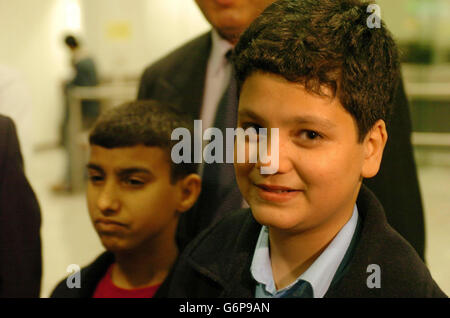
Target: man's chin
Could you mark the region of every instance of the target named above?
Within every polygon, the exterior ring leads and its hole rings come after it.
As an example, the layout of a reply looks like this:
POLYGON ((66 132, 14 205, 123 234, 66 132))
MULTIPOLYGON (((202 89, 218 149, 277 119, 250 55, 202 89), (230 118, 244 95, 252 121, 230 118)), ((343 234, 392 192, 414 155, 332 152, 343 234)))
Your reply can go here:
POLYGON ((225 39, 229 42, 235 45, 239 39, 240 36, 243 30, 229 27, 223 27, 220 29, 216 29, 220 36, 225 39))

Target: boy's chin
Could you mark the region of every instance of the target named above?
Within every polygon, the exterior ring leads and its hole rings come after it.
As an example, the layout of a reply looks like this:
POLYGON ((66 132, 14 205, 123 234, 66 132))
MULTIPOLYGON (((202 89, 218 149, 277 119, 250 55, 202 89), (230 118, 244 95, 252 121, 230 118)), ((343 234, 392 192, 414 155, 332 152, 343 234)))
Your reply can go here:
POLYGON ((102 236, 101 239, 102 244, 106 250, 115 254, 116 253, 122 253, 127 251, 131 248, 124 241, 117 238, 110 237, 106 237, 102 236))
POLYGON ((290 209, 285 209, 278 207, 266 207, 268 206, 260 207, 257 206, 251 209, 253 216, 257 222, 270 228, 278 229, 283 231, 290 232, 300 232, 307 229, 305 214, 298 210, 298 208, 294 211, 290 211, 290 209))

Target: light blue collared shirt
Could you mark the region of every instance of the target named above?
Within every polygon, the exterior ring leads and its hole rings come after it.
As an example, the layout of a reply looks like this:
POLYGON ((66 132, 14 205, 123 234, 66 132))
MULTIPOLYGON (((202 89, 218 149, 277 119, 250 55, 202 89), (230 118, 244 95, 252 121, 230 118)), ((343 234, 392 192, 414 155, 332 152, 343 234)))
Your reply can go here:
POLYGON ((327 247, 306 271, 299 276, 292 284, 280 290, 277 290, 273 279, 269 249, 269 232, 268 227, 264 226, 262 228, 257 242, 251 265, 251 272, 253 277, 257 282, 255 293, 256 298, 282 297, 288 291, 301 280, 308 282, 312 288, 314 298, 322 298, 326 293, 339 266, 343 259, 352 240, 357 225, 358 217, 358 211, 355 203, 352 216, 348 222, 344 225, 327 247))

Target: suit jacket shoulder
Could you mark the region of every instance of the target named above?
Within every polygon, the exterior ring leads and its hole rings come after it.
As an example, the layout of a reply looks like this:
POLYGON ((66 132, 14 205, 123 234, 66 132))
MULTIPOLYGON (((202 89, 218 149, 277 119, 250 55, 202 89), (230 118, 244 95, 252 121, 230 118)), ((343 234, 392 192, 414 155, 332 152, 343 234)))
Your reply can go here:
POLYGON ((0 261, 0 297, 39 297, 41 280, 41 250, 40 229, 41 221, 40 208, 34 192, 25 176, 19 142, 16 132, 14 123, 10 118, 0 115, 0 261))
POLYGON ((395 230, 388 224, 381 204, 373 193, 366 187, 362 185, 357 202, 359 214, 362 220, 362 228, 351 259, 340 281, 329 289, 324 297, 350 297, 354 298, 361 297, 365 298, 372 297, 394 298, 401 297, 446 297, 431 276, 429 271, 413 247, 395 230), (367 282, 372 279, 379 282, 379 286, 373 286, 367 282))
POLYGON ((192 40, 154 63, 146 68, 141 77, 138 94, 138 99, 155 99, 169 103, 195 116, 199 114, 202 102, 204 83, 206 75, 206 69, 211 47, 211 32, 208 32, 192 40))

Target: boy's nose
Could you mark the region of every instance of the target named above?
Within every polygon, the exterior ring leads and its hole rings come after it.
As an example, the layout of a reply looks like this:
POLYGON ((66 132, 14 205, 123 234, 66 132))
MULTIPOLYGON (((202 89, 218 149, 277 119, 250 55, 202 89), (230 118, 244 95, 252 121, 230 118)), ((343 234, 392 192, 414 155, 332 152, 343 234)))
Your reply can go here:
POLYGON ((271 167, 271 169, 265 169, 263 174, 270 174, 285 173, 290 171, 293 167, 291 158, 290 157, 289 141, 284 138, 277 133, 269 138, 267 140, 267 149, 261 153, 259 150, 258 156, 258 160, 255 166, 261 173, 261 167, 271 167), (264 157, 264 152, 268 155, 264 157))
MULTIPOLYGON (((293 168, 292 162, 289 151, 288 142, 286 138, 278 137, 278 142, 274 142, 271 138, 268 139, 267 148, 267 157, 265 161, 259 154, 258 160, 255 166, 260 172, 262 167, 276 166, 277 170, 266 174, 270 174, 285 173, 289 172, 293 168), (268 157, 271 160, 267 160, 268 157)), ((265 170, 270 172, 270 169, 265 170)))
POLYGON ((114 185, 112 182, 107 182, 101 190, 100 190, 97 202, 97 206, 101 212, 105 215, 110 215, 118 212, 120 207, 120 203, 116 187, 114 185))

